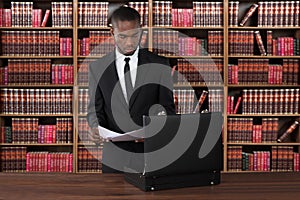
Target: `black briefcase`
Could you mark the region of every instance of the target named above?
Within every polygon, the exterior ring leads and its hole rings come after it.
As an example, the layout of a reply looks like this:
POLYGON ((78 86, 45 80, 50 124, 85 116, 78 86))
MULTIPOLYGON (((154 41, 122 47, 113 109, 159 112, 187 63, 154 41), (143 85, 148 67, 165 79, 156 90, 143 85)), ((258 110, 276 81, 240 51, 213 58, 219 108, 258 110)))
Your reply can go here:
POLYGON ((222 127, 223 123, 221 113, 206 113, 202 114, 177 115, 165 116, 158 116, 144 117, 145 138, 144 143, 144 154, 138 160, 133 158, 131 164, 125 167, 124 177, 127 182, 145 191, 151 191, 176 188, 215 185, 221 183, 221 172, 223 165, 223 155, 221 135, 222 127), (157 134, 158 127, 162 127, 157 134), (167 145, 175 145, 174 148, 167 145), (196 124, 196 128, 192 127, 196 124), (164 150, 165 146, 168 149, 164 150))

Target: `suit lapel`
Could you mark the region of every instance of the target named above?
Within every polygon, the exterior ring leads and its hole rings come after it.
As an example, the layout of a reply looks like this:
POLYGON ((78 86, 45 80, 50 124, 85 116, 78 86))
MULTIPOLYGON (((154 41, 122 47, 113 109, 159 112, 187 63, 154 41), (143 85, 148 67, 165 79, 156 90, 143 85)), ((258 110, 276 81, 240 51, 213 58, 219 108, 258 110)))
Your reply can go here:
POLYGON ((111 88, 110 91, 112 94, 113 90, 116 90, 115 93, 117 97, 121 97, 119 98, 118 98, 122 104, 123 105, 127 107, 128 105, 126 102, 125 98, 123 94, 119 80, 118 74, 116 69, 115 60, 115 53, 113 53, 109 56, 108 60, 112 61, 109 65, 107 69, 107 73, 105 73, 105 77, 106 81, 104 82, 109 83, 108 87, 111 88))
POLYGON ((134 90, 134 92, 131 98, 130 97, 129 108, 130 110, 131 108, 136 100, 136 99, 138 95, 141 90, 141 87, 139 86, 142 86, 146 77, 147 73, 149 69, 149 67, 142 66, 145 64, 150 62, 148 59, 147 55, 146 57, 146 51, 142 49, 139 50, 138 58, 138 62, 137 73, 135 85, 134 90))

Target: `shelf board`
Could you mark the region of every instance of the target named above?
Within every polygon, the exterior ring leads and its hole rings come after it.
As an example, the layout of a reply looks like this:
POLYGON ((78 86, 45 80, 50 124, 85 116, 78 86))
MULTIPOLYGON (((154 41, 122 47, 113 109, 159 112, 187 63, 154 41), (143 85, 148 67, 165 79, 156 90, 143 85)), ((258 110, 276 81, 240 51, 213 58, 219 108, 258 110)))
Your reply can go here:
POLYGON ((71 84, 47 84, 41 85, 33 84, 23 85, 25 84, 21 85, 14 85, 10 84, 12 85, 0 85, 0 88, 69 88, 75 86, 71 84))
POLYGON ((228 84, 228 87, 233 88, 238 88, 253 87, 267 87, 282 88, 296 88, 300 87, 300 85, 290 85, 274 84, 262 84, 256 83, 258 84, 253 83, 247 84, 242 83, 240 84, 228 84))
POLYGON ((98 27, 94 26, 96 27, 90 26, 81 26, 83 27, 79 26, 76 28, 79 30, 86 30, 84 29, 93 30, 110 30, 110 27, 98 27))
POLYGON ((73 56, 36 56, 28 55, 24 55, 22 56, 0 56, 0 59, 73 59, 73 56))
POLYGON ((46 117, 44 116, 51 117, 73 117, 73 114, 45 114, 47 113, 41 114, 20 114, 14 113, 16 114, 0 114, 0 117, 46 117))
POLYGON ((27 30, 25 31, 30 30, 73 30, 73 27, 0 27, 0 30, 27 30))
POLYGON ((299 59, 300 57, 300 56, 270 56, 272 55, 268 56, 252 55, 229 55, 228 58, 245 58, 254 59, 273 58, 277 58, 281 59, 286 58, 295 59, 299 59))
POLYGON ((267 114, 263 114, 263 113, 261 114, 227 114, 228 117, 300 117, 300 114, 271 114, 273 113, 267 114))
POLYGON ((174 88, 181 87, 200 87, 198 88, 205 87, 209 87, 207 88, 214 87, 224 87, 224 85, 222 84, 213 84, 197 83, 191 83, 189 84, 174 84, 174 88))
POLYGON ((244 29, 248 30, 249 29, 259 30, 263 29, 270 30, 274 29, 272 30, 285 29, 293 29, 297 30, 299 29, 300 31, 300 27, 290 26, 266 26, 260 27, 248 26, 240 27, 242 26, 236 27, 231 26, 227 28, 230 30, 235 29, 240 29, 244 30, 244 29))
POLYGON ((101 147, 102 149, 103 145, 96 145, 96 144, 92 142, 93 143, 78 143, 78 146, 94 146, 101 147))
POLYGON ((87 117, 87 114, 78 114, 78 117, 87 117))
POLYGON ((178 58, 193 59, 207 59, 220 58, 224 58, 224 56, 212 56, 208 55, 204 56, 185 56, 181 55, 180 57, 180 55, 176 56, 170 56, 159 54, 160 56, 164 56, 168 58, 178 58))
POLYGON ((46 143, 0 143, 0 146, 73 146, 73 143, 50 143, 52 144, 48 143, 50 144, 46 143))
POLYGON ((77 56, 78 59, 98 59, 106 55, 97 55, 89 56, 91 55, 87 56, 77 56))
POLYGON ((203 26, 193 27, 195 26, 189 27, 183 27, 177 26, 179 27, 169 26, 154 26, 151 28, 156 29, 184 29, 189 30, 194 29, 199 30, 197 29, 204 30, 221 30, 225 28, 222 26, 203 26))
POLYGON ((243 146, 300 146, 300 143, 295 143, 297 142, 291 143, 249 143, 243 142, 245 143, 240 142, 242 143, 227 142, 227 145, 231 145, 238 146, 236 145, 243 146))
MULTIPOLYGON (((295 172, 296 171, 248 171, 250 170, 246 171, 241 171, 243 170, 237 171, 228 171, 228 170, 222 173, 295 173, 295 172)), ((300 172, 296 172, 297 173, 298 173, 300 172)))

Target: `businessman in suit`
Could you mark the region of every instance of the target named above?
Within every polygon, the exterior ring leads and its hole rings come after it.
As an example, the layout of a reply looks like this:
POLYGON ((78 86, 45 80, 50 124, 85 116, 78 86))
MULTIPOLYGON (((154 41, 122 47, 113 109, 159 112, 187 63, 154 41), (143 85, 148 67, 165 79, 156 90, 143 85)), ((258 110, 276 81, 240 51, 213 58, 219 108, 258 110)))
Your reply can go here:
MULTIPOLYGON (((112 52, 90 64, 89 69, 89 95, 90 101, 88 107, 88 122, 91 129, 90 133, 95 142, 99 141, 98 125, 117 132, 122 133, 138 129, 143 126, 142 115, 156 115, 162 113, 170 115, 175 114, 175 108, 173 96, 173 85, 169 63, 166 58, 156 55, 146 49, 142 49, 139 45, 141 36, 140 15, 135 9, 122 6, 114 11, 111 17, 111 33, 114 39, 116 48, 112 52)), ((117 172, 122 172, 122 168, 129 162, 135 162, 133 157, 121 155, 119 151, 116 151, 116 147, 125 151, 136 153, 143 153, 143 143, 134 141, 118 142, 114 142, 106 141, 103 146, 102 167, 103 173, 117 172)))

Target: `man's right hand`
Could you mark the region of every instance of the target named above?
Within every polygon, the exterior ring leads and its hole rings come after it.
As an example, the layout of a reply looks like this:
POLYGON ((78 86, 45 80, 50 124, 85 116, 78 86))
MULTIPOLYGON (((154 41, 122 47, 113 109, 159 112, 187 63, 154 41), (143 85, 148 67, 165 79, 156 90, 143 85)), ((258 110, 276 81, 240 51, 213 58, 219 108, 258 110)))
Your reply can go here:
POLYGON ((89 139, 97 145, 100 145, 103 141, 104 140, 100 137, 98 128, 90 128, 89 131, 89 139))

